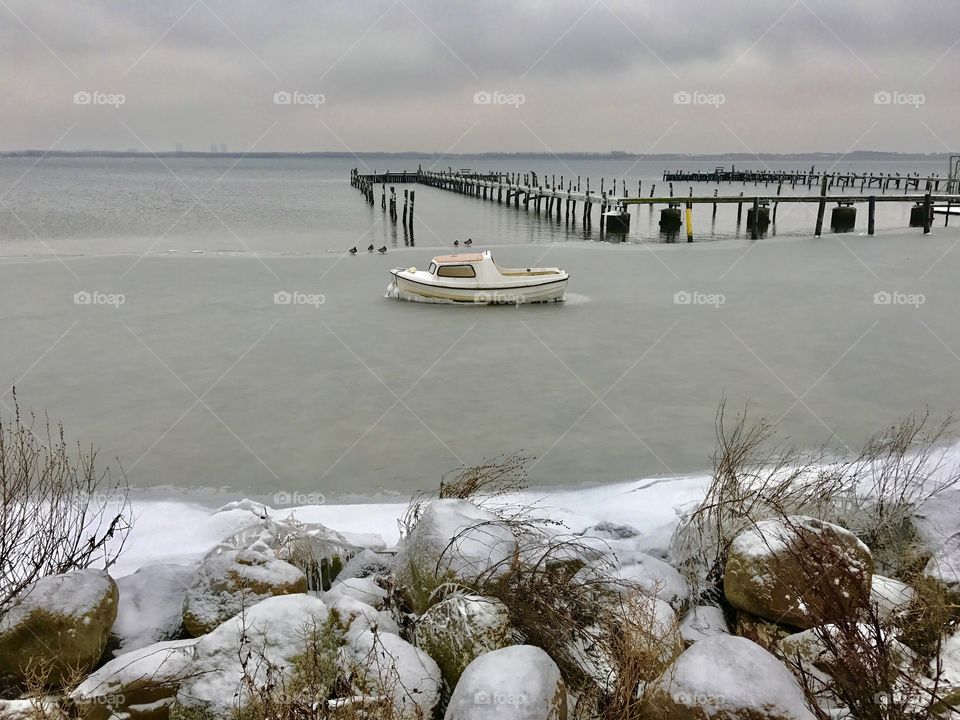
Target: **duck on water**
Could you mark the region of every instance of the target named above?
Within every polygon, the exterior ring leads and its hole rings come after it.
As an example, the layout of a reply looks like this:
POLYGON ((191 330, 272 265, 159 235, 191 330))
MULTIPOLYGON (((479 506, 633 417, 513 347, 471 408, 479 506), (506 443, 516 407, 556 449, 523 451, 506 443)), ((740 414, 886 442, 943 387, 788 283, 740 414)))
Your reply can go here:
POLYGON ((558 267, 524 268, 503 268, 497 265, 489 251, 475 253, 455 254, 434 257, 427 270, 395 268, 390 271, 392 279, 387 289, 387 296, 400 299, 479 304, 512 304, 563 301, 569 274, 558 267))

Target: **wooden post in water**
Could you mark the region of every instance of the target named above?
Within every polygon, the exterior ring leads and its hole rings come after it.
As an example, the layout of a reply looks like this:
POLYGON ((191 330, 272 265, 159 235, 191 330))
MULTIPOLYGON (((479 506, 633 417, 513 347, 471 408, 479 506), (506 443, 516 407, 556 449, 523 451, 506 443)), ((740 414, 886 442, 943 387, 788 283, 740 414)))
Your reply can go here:
POLYGON ((759 215, 759 198, 754 196, 753 203, 753 221, 751 229, 751 239, 755 241, 758 237, 758 229, 760 220, 759 215))
MULTIPOLYGON (((712 219, 715 219, 717 210, 717 204, 715 201, 712 205, 712 219)), ((714 198, 716 198, 718 194, 718 189, 714 189, 714 198)))
POLYGON ((693 242, 693 228, 692 211, 693 207, 692 202, 688 201, 686 204, 686 209, 685 216, 686 224, 687 242, 693 242))
POLYGON ((408 223, 412 230, 413 224, 414 213, 415 203, 415 190, 410 190, 410 206, 409 210, 408 223))
POLYGON ((402 225, 405 226, 407 225, 407 218, 408 208, 409 194, 408 189, 404 188, 404 201, 402 213, 402 225))
POLYGON ((821 199, 818 205, 818 211, 815 230, 815 236, 820 237, 822 233, 822 229, 825 210, 825 202, 824 198, 827 190, 828 178, 824 173, 821 185, 821 199))
POLYGON ((929 234, 931 229, 931 218, 932 214, 931 199, 931 195, 929 191, 925 193, 924 204, 924 223, 923 230, 924 234, 929 234))
POLYGON ((875 222, 876 200, 875 196, 870 196, 868 202, 868 235, 875 235, 875 222))
MULTIPOLYGON (((737 203, 737 225, 738 231, 741 225, 742 213, 742 201, 737 203)), ((740 192, 740 197, 742 198, 744 192, 740 192)))
POLYGON ((948 200, 946 208, 944 228, 948 227, 949 219, 952 205, 952 201, 948 200))
POLYGON ((655 183, 652 183, 651 187, 650 196, 651 198, 654 197, 654 196, 656 185, 655 183))

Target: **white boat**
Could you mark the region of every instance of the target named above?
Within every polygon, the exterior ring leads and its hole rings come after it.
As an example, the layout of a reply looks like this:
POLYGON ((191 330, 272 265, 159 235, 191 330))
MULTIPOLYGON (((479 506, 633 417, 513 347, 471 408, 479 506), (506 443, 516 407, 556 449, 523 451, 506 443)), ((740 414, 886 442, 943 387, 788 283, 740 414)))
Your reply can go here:
POLYGON ((454 254, 434 257, 427 270, 395 268, 391 270, 392 279, 387 291, 387 296, 416 301, 485 304, 520 304, 559 301, 563 301, 569 273, 555 267, 527 268, 502 268, 496 264, 488 250, 478 253, 454 254))

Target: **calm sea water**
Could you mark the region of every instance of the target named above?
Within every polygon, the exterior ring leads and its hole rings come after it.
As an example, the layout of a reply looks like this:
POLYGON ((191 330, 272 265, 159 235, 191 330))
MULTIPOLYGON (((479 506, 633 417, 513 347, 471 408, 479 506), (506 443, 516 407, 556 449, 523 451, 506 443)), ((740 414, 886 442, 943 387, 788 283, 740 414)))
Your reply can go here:
MULTIPOLYGON (((711 461, 714 414, 719 400, 778 421, 795 443, 857 446, 870 433, 899 416, 929 406, 938 415, 960 407, 960 347, 957 230, 938 227, 930 237, 905 227, 907 205, 881 205, 877 237, 854 233, 811 238, 816 206, 781 206, 775 231, 753 243, 736 227, 734 206, 697 212, 695 244, 663 244, 656 231, 657 211, 636 208, 628 242, 608 243, 599 235, 488 202, 418 186, 414 232, 393 226, 348 183, 350 160, 166 160, 43 160, 0 160, 0 388, 16 383, 21 404, 62 419, 71 437, 100 446, 102 460, 119 457, 132 483, 142 487, 227 488, 250 493, 322 493, 329 497, 431 488, 447 468, 522 449, 537 457, 530 478, 538 484, 570 484, 703 471, 711 461), (570 271, 569 302, 552 306, 465 308, 384 300, 389 267, 419 265, 468 235, 506 264, 556 264, 570 271), (306 305, 277 305, 277 292, 300 293, 306 305), (389 248, 383 257, 363 251, 369 243, 389 248)), ((487 161, 456 158, 457 167, 590 177, 592 187, 625 175, 631 194, 655 181, 661 194, 663 165, 628 161, 487 161)), ((845 164, 836 170, 943 173, 938 165, 845 164)), ((372 169, 415 169, 418 161, 364 161, 372 169)), ((721 186, 721 192, 753 192, 752 187, 721 186)), ((9 394, 1 396, 0 413, 13 405, 9 394)))

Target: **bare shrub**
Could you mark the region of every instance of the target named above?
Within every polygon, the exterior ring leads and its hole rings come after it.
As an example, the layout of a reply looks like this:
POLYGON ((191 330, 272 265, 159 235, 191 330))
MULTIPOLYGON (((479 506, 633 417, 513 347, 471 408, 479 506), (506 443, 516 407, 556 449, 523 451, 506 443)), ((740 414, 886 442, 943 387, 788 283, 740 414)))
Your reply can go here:
MULTIPOLYGON (((504 497, 524 488, 526 456, 519 453, 459 471, 452 481, 445 480, 437 494, 422 494, 412 501, 400 527, 408 535, 422 514, 423 507, 432 497, 466 499, 492 513, 495 519, 467 527, 451 539, 437 561, 432 578, 413 578, 420 589, 411 604, 409 588, 398 588, 397 605, 419 613, 449 594, 463 592, 498 599, 507 607, 510 623, 524 642, 544 649, 556 662, 567 685, 577 698, 576 717, 624 720, 640 717, 641 685, 657 676, 678 650, 674 637, 675 623, 661 634, 654 631, 654 598, 641 595, 616 577, 616 562, 534 506, 507 503, 504 497), (472 577, 456 577, 444 570, 463 542, 477 543, 487 525, 509 530, 518 545, 514 553, 472 577)), ((490 529, 491 544, 501 536, 490 529)))
POLYGON ((793 515, 807 515, 849 528, 870 548, 881 571, 902 577, 923 561, 911 519, 929 499, 960 483, 960 468, 946 466, 944 445, 955 423, 951 417, 934 424, 928 412, 907 417, 868 439, 861 451, 852 457, 830 452, 824 447, 806 453, 780 441, 774 427, 764 419, 748 425, 746 411, 737 415, 731 426, 725 419, 725 402, 720 402, 715 421, 717 443, 713 475, 701 504, 680 522, 671 543, 671 554, 697 591, 716 589, 731 540, 760 520, 793 515))
POLYGON ((85 451, 78 445, 74 456, 66 442, 62 425, 52 426, 47 419, 36 429, 37 419, 33 414, 23 418, 14 393, 15 411, 13 418, 0 418, 0 617, 6 612, 17 597, 42 577, 93 566, 109 568, 119 556, 130 527, 131 516, 125 476, 114 479, 108 470, 98 471, 96 449, 85 451))
POLYGON ((937 716, 935 709, 942 708, 945 700, 941 680, 942 669, 937 662, 943 635, 955 615, 936 593, 917 595, 911 611, 900 618, 885 616, 875 602, 856 601, 849 589, 862 581, 862 568, 851 566, 846 556, 824 535, 795 532, 783 553, 778 575, 794 596, 802 600, 813 621, 809 634, 814 650, 812 658, 801 653, 781 652, 783 659, 798 677, 812 710, 823 718, 829 717, 825 708, 844 707, 852 717, 870 720, 918 720, 937 716), (824 580, 811 584, 809 573, 824 580), (805 568, 803 573, 789 571, 799 567, 805 568))
POLYGON ((728 547, 734 538, 760 520, 784 515, 803 514, 821 518, 828 514, 837 497, 848 495, 852 486, 842 473, 824 465, 824 451, 805 455, 795 447, 778 442, 773 426, 763 419, 748 426, 746 411, 737 415, 731 427, 726 422, 725 403, 721 402, 716 415, 715 427, 718 447, 714 454, 712 479, 699 506, 681 521, 672 539, 671 551, 681 570, 685 572, 695 591, 703 592, 719 584, 728 547))
MULTIPOLYGON (((290 667, 272 662, 265 651, 266 636, 252 637, 244 631, 241 636, 239 658, 243 673, 236 697, 235 720, 401 720, 403 714, 394 699, 399 695, 397 677, 390 667, 381 663, 376 641, 372 651, 350 663, 342 664, 344 634, 349 626, 334 609, 323 624, 311 623, 303 627, 303 651, 294 658, 290 667), (359 680, 361 676, 372 678, 365 683, 359 680)), ((170 720, 209 720, 208 713, 201 708, 177 708, 170 720)))

